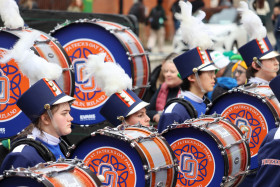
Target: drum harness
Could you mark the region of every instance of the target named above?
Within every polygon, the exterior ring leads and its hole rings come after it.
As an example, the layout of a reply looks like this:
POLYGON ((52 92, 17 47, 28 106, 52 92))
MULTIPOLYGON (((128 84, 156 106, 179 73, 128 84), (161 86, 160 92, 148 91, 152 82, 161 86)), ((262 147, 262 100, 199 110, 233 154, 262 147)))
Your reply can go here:
MULTIPOLYGON (((198 116, 197 112, 193 105, 188 101, 183 98, 173 98, 169 100, 168 100, 165 106, 165 109, 171 104, 176 102, 184 106, 187 111, 189 114, 191 118, 197 118, 198 116)), ((207 105, 211 103, 211 102, 206 96, 204 102, 207 105)))
MULTIPOLYGON (((42 143, 39 141, 38 141, 31 137, 26 137, 28 138, 23 138, 15 141, 15 142, 12 143, 10 152, 12 152, 13 149, 20 145, 24 145, 25 144, 34 147, 42 158, 47 162, 50 161, 56 161, 56 159, 52 152, 42 143)), ((68 157, 68 149, 69 145, 66 142, 66 141, 61 138, 60 137, 61 142, 59 144, 60 148, 62 152, 65 156, 66 157, 68 157)))

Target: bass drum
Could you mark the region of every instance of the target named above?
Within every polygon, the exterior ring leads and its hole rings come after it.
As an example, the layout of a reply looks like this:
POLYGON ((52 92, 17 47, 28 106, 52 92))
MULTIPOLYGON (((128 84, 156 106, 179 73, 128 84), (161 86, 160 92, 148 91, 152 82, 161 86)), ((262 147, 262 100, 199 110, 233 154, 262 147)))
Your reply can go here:
MULTIPOLYGON (((5 138, 13 136, 20 132, 29 125, 30 121, 21 110, 17 107, 16 103, 18 99, 30 86, 28 78, 22 74, 17 64, 14 60, 12 60, 5 64, 0 64, 0 138, 5 138)), ((68 56, 62 47, 57 40, 45 33, 29 28, 25 28, 17 30, 11 30, 7 28, 0 28, 0 62, 1 60, 1 55, 13 47, 19 38, 19 34, 22 32, 40 32, 40 35, 31 49, 38 55, 46 59, 47 61, 59 64, 61 67, 69 70, 71 64, 70 60, 68 56)), ((73 82, 74 80, 74 74, 70 71, 64 71, 62 75, 59 80, 56 80, 59 85, 63 89, 66 94, 73 96, 74 92, 73 82)))
POLYGON ((176 182, 177 171, 176 160, 174 155, 167 142, 153 130, 149 128, 140 126, 131 126, 122 130, 106 128, 97 130, 96 132, 92 133, 92 136, 85 139, 78 144, 71 155, 72 158, 76 157, 83 160, 86 166, 87 166, 97 175, 103 175, 105 178, 104 186, 121 186, 138 187, 151 186, 149 187, 163 186, 168 187, 175 186, 176 182))
POLYGON ((214 116, 203 116, 197 119, 190 120, 186 121, 182 124, 178 124, 170 125, 167 129, 162 132, 162 136, 167 140, 179 161, 179 169, 177 180, 177 187, 186 186, 237 186, 242 182, 249 167, 250 161, 250 154, 248 145, 240 130, 230 122, 216 115, 214 116))
POLYGON ((50 162, 37 164, 37 165, 31 168, 20 168, 8 170, 5 170, 3 175, 0 178, 0 186, 20 186, 53 187, 67 187, 71 186, 88 187, 99 187, 102 185, 101 182, 93 172, 87 167, 83 165, 82 161, 75 159, 59 159, 55 162, 50 162))
POLYGON ((207 113, 210 114, 216 113, 220 114, 230 121, 234 124, 241 129, 246 129, 247 139, 250 140, 249 144, 251 155, 251 170, 257 169, 258 165, 258 161, 257 157, 259 148, 268 131, 279 126, 280 104, 274 95, 272 91, 268 85, 260 84, 250 84, 252 85, 241 86, 233 89, 222 95, 213 101, 213 105, 209 107, 207 113))
POLYGON ((105 62, 111 62, 118 63, 132 79, 135 93, 141 98, 144 96, 149 79, 150 70, 148 57, 145 53, 144 49, 137 37, 130 29, 116 23, 98 20, 78 20, 74 22, 67 22, 57 26, 55 29, 50 32, 52 36, 56 37, 60 42, 72 61, 75 73, 75 96, 76 100, 72 106, 71 114, 74 118, 73 123, 79 125, 90 125, 100 123, 106 119, 99 113, 101 107, 108 98, 95 84, 94 79, 83 81, 83 73, 84 65, 88 55, 91 54, 106 53, 105 62))

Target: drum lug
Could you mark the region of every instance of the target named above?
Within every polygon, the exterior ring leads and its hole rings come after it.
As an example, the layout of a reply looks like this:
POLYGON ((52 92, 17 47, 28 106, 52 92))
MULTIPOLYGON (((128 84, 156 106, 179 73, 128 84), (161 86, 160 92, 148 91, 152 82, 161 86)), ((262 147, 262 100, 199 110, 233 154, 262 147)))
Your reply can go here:
POLYGON ((148 170, 149 167, 147 165, 143 165, 143 169, 146 170, 148 170))
MULTIPOLYGON (((143 52, 145 53, 137 53, 131 54, 128 52, 126 52, 126 55, 130 57, 135 57, 148 55, 150 53, 143 52)), ((131 60, 131 58, 128 59, 131 60)))
POLYGON ((158 172, 158 171, 170 169, 176 167, 172 164, 170 164, 168 165, 158 166, 158 167, 150 169, 151 170, 148 170, 149 173, 154 172, 158 172))
POLYGON ((156 186, 159 187, 165 186, 163 185, 165 184, 161 181, 159 182, 158 182, 156 186))
POLYGON ((131 142, 130 145, 132 148, 136 148, 134 147, 136 146, 134 142, 131 142))
POLYGON ((149 180, 150 178, 150 176, 149 175, 145 175, 145 180, 149 180))
POLYGON ((38 40, 34 41, 34 43, 35 45, 40 44, 49 44, 51 40, 49 39, 45 40, 39 41, 38 40))
MULTIPOLYGON (((73 65, 69 65, 71 66, 68 68, 62 68, 63 72, 66 71, 70 71, 74 73, 74 70, 73 65)), ((82 125, 80 126, 84 126, 88 127, 90 125, 82 125)))

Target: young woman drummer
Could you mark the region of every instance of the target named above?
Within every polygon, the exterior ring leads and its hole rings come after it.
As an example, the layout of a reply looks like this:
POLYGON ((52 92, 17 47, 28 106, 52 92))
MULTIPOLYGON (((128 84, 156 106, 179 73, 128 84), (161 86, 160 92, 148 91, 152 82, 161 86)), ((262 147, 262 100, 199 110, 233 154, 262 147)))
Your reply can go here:
POLYGON ((150 104, 141 100, 132 90, 132 81, 131 79, 118 64, 110 62, 104 62, 106 54, 104 53, 93 55, 89 55, 86 65, 85 71, 88 73, 85 80, 92 76, 93 76, 95 82, 106 94, 109 97, 102 107, 100 112, 109 122, 115 126, 121 125, 131 125, 140 124, 144 126, 150 126, 150 118, 147 116, 145 107, 150 104))
POLYGON ((50 80, 43 78, 30 87, 17 101, 17 105, 27 117, 31 120, 31 124, 26 129, 22 135, 27 134, 27 139, 19 139, 15 142, 21 142, 5 158, 1 166, 0 173, 11 168, 13 166, 14 168, 21 167, 27 168, 28 167, 32 167, 39 163, 43 163, 47 161, 56 161, 59 157, 65 158, 60 144, 61 140, 60 137, 71 133, 71 122, 73 119, 70 114, 70 105, 74 98, 67 95, 62 91, 55 81, 50 80))

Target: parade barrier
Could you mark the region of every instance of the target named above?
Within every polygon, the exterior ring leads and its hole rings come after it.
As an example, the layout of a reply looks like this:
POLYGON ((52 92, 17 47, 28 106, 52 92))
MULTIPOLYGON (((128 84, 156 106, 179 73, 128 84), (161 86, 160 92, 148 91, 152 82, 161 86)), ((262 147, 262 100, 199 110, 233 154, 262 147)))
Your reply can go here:
POLYGON ((208 114, 218 113, 233 123, 245 133, 247 137, 250 141, 249 146, 251 154, 251 165, 250 169, 253 170, 257 169, 258 165, 258 151, 264 138, 270 130, 279 126, 280 103, 274 95, 269 85, 261 84, 252 84, 250 85, 240 86, 231 90, 214 100, 212 106, 208 106, 207 113, 208 114))

